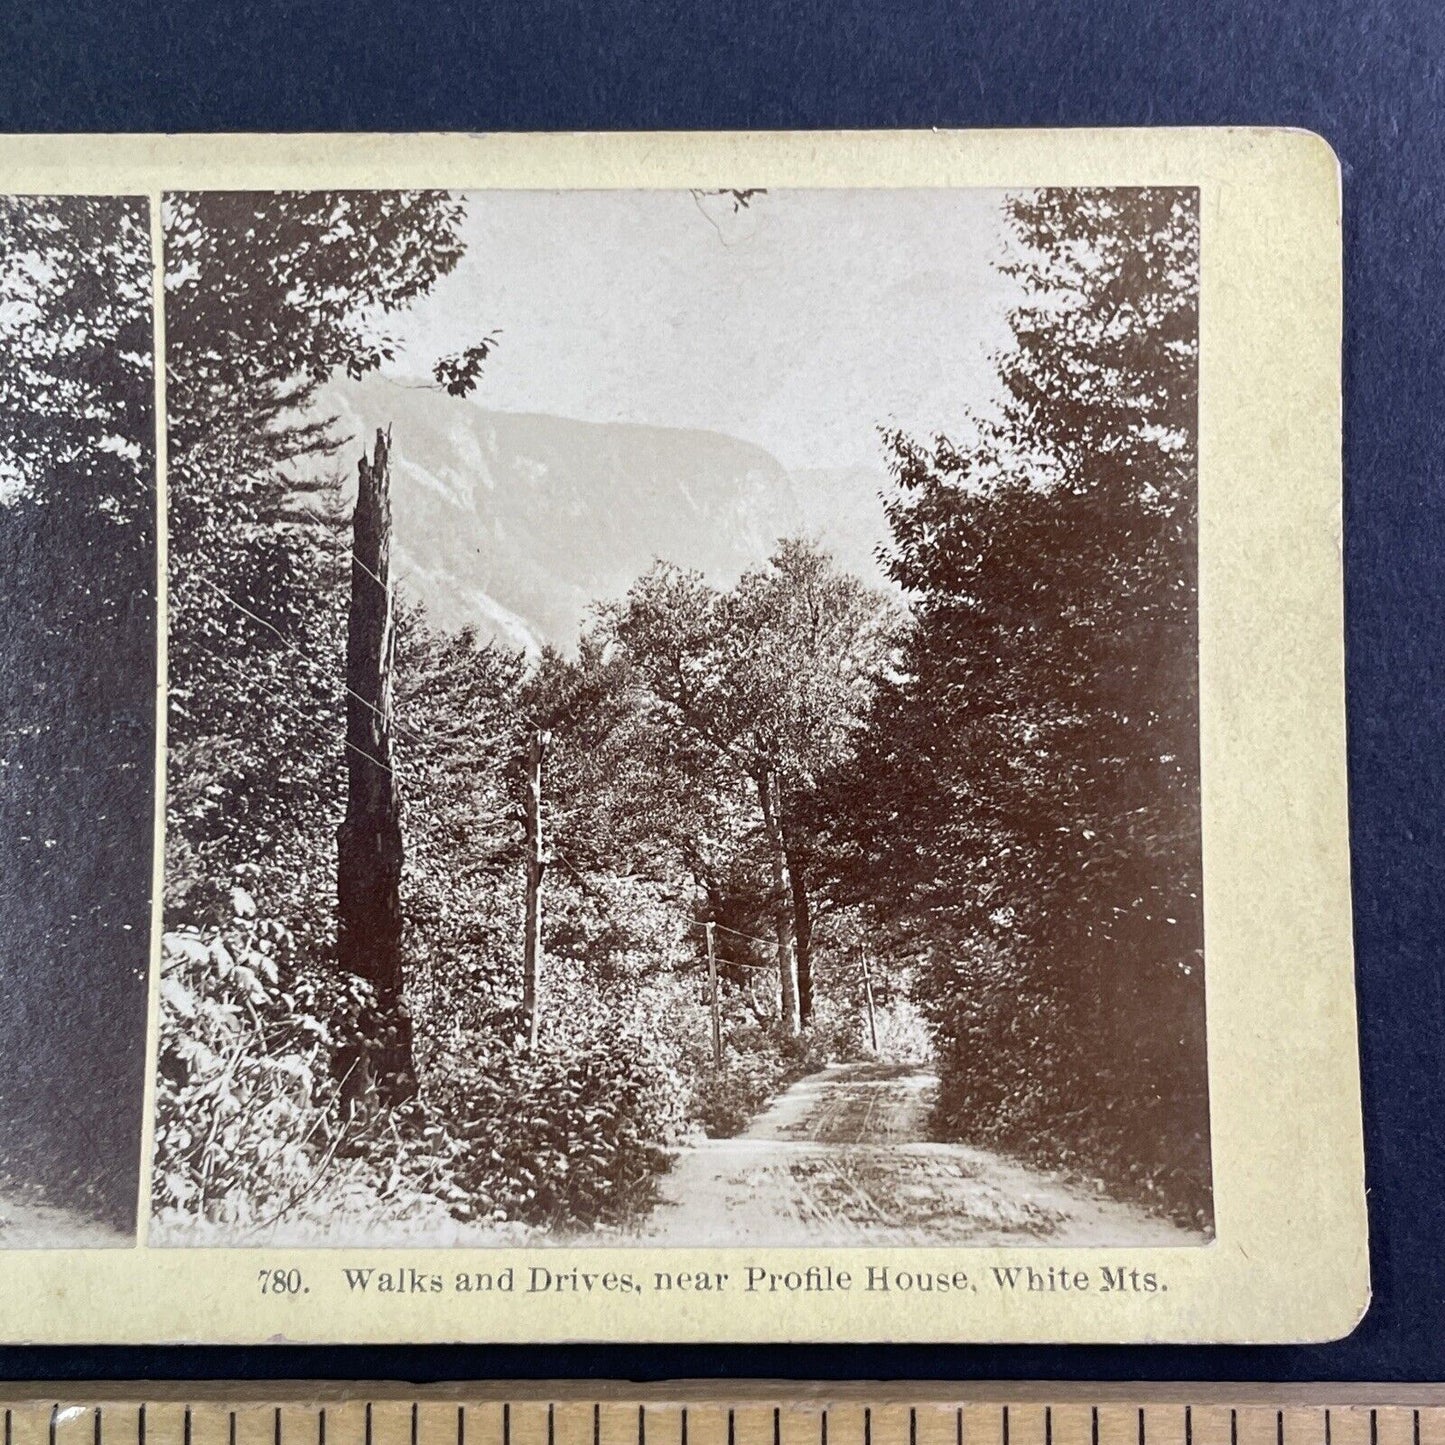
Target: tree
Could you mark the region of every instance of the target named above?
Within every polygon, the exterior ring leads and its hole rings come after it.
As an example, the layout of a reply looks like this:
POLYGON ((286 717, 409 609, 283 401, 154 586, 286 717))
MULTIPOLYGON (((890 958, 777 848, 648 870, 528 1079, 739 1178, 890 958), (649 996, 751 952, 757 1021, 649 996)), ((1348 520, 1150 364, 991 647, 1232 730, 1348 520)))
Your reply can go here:
POLYGON ((810 542, 783 541, 766 567, 746 573, 728 593, 709 587, 701 576, 660 562, 639 580, 609 619, 611 635, 631 662, 649 697, 656 728, 685 733, 752 785, 770 873, 768 893, 785 1026, 795 1034, 811 1011, 811 974, 808 970, 811 919, 807 879, 789 865, 802 857, 795 801, 847 752, 867 706, 875 669, 888 642, 889 607, 810 542))
POLYGON ((354 518, 351 590, 347 635, 346 700, 347 810, 337 835, 338 958, 344 968, 370 982, 378 1004, 373 1052, 378 1066, 378 1082, 396 1097, 410 1092, 413 1082, 411 1022, 404 1003, 401 891, 403 856, 401 797, 393 764, 393 686, 395 619, 390 574, 390 459, 387 435, 378 430, 373 456, 362 455, 354 518))
POLYGON ((146 1026, 156 665, 156 494, 150 213, 143 197, 0 197, 0 602, 5 638, 0 668, 0 831, 7 849, 0 910, 9 967, 0 1033, 0 1147, 9 1170, 37 1181, 61 1206, 89 1208, 126 1230, 134 1224, 146 1026))
POLYGON ((455 267, 464 252, 460 234, 465 202, 439 191, 316 191, 287 193, 180 193, 167 196, 165 218, 168 428, 174 457, 191 467, 238 447, 258 450, 274 465, 333 447, 329 417, 309 410, 323 384, 335 373, 358 378, 396 355, 396 343, 384 330, 385 318, 409 306, 455 267))
MULTIPOLYGON (((240 875, 314 955, 331 951, 326 878, 335 878, 336 957, 376 989, 375 1050, 383 1088, 409 1089, 410 1027, 403 998, 400 807, 390 741, 392 606, 386 562, 390 529, 385 445, 361 469, 356 514, 347 528, 341 478, 326 463, 339 445, 320 390, 332 374, 363 375, 395 355, 385 320, 429 290, 461 258, 463 202, 441 191, 176 195, 166 201, 168 423, 171 461, 171 769, 167 908, 173 920, 211 921, 230 908, 240 875), (344 822, 336 816, 344 774, 348 806, 344 822), (335 873, 321 862, 335 845, 339 856, 335 873)), ((437 383, 456 395, 472 389, 495 340, 488 338, 433 366, 437 383)))
POLYGON ((520 857, 514 765, 523 731, 518 706, 526 665, 523 654, 479 641, 473 629, 447 634, 433 629, 421 607, 402 601, 397 608, 395 767, 407 803, 405 864, 401 880, 407 1001, 414 1025, 417 1070, 424 1077, 437 1049, 455 1031, 488 1028, 518 1000, 520 895, 515 883, 520 857))
POLYGON ((334 372, 360 376, 394 354, 384 320, 425 292, 460 259, 463 203, 443 192, 172 194, 165 209, 170 545, 170 806, 168 902, 175 917, 204 919, 224 903, 234 867, 258 860, 282 916, 318 943, 313 870, 288 842, 309 829, 308 854, 332 826, 339 788, 345 581, 352 568, 342 477, 327 461, 340 441, 321 402, 321 386, 334 372))
POLYGON ((275 907, 305 940, 324 942, 312 856, 325 849, 340 789, 344 600, 351 559, 342 477, 327 462, 338 443, 319 391, 333 372, 358 375, 379 365, 395 350, 381 329, 384 319, 425 292, 460 259, 462 203, 441 192, 182 193, 167 198, 165 214, 170 545, 168 908, 176 919, 207 919, 225 906, 235 867, 257 863, 275 907))
POLYGON ((894 539, 888 567, 912 598, 914 619, 897 677, 881 691, 866 751, 858 855, 885 893, 936 939, 932 985, 936 1016, 956 1047, 950 1066, 974 1093, 954 1107, 978 1116, 980 1053, 997 1060, 999 1099, 1033 1098, 1037 1114, 1012 1120, 1021 1134, 1057 1130, 1042 1102, 1073 1093, 1099 1148, 1163 1169, 1148 1138, 1193 1141, 1174 1198, 1196 1209, 1208 1193, 1202 1011, 1196 595, 1197 199, 1189 190, 1040 191, 1008 202, 1018 250, 1009 267, 1029 296, 1013 317, 1014 346, 1000 361, 1006 397, 1001 414, 961 443, 890 438, 897 492, 887 507, 894 539), (1000 984, 971 994, 959 958, 1001 959, 1000 984), (1046 1039, 1025 1058, 1014 1020, 1032 1010, 1046 1039), (1157 1019, 1157 1043, 1119 1035, 1123 1020, 1157 1019), (1051 1071, 1050 1092, 1016 1086, 1043 1067, 1051 1071))

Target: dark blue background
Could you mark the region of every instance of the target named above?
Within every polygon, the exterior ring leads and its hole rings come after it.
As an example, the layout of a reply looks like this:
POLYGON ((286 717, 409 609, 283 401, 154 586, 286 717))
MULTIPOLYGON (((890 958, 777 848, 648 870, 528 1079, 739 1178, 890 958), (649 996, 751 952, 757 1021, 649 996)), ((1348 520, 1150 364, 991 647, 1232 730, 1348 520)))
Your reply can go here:
POLYGON ((0 1376, 15 1378, 125 1376, 662 1377, 746 1374, 778 1377, 1439 1379, 1445 1372, 1445 857, 1441 834, 1445 747, 1445 366, 1441 298, 1445 288, 1445 11, 1436 0, 989 0, 980 4, 873 0, 701 0, 649 6, 586 0, 380 0, 45 3, 11 0, 0 20, 0 131, 422 130, 1270 124, 1313 128, 1335 145, 1345 174, 1347 282, 1346 430, 1348 647, 1354 867, 1375 1304, 1354 1337, 1331 1346, 1269 1349, 864 1347, 25 1350, 0 1351, 0 1376))

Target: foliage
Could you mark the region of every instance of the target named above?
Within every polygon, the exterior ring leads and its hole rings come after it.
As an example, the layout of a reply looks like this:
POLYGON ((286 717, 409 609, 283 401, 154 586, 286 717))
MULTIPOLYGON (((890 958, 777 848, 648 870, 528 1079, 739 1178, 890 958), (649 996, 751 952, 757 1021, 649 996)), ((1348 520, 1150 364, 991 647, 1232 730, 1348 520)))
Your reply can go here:
MULTIPOLYGON (((382 1119, 338 1062, 355 1039, 371 999, 361 981, 307 962, 284 924, 259 916, 252 896, 238 882, 232 889, 232 917, 222 926, 174 930, 163 937, 153 1210, 159 1233, 192 1242, 213 1235, 230 1240, 306 1237, 307 1223, 352 1214, 400 1220, 441 1212, 431 1203, 451 1187, 447 1150, 415 1136, 414 1119, 382 1119)), ((257 869, 242 869, 242 881, 249 882, 257 869)))
MULTIPOLYGON (((356 1071, 369 997, 334 965, 334 837, 344 780, 342 653, 348 554, 345 483, 328 464, 335 438, 314 404, 327 375, 370 371, 391 354, 384 324, 457 263, 459 204, 439 192, 172 198, 167 217, 173 515, 167 932, 156 1200, 167 1229, 323 1230, 328 1219, 448 1232, 626 1226, 689 1130, 736 1134, 787 1084, 830 1061, 873 1056, 864 1013, 871 996, 882 1059, 938 1066, 940 1131, 1082 1171, 1192 1222, 1210 1215, 1202 1015, 1194 534, 1197 215, 1189 192, 1038 192, 1009 202, 1017 243, 1010 267, 1026 291, 1001 368, 1003 406, 958 439, 891 436, 890 573, 909 600, 906 613, 797 537, 727 588, 660 561, 585 630, 575 652, 530 659, 464 631, 447 635, 406 602, 397 613, 395 766, 404 802, 403 938, 417 1096, 386 1108, 356 1071), (523 889, 520 757, 544 731, 541 1042, 529 1050, 520 1016, 523 889), (706 938, 717 970, 723 1058, 713 1063, 706 938)), ((476 384, 495 337, 432 369, 455 392, 476 384)))
MULTIPOLYGON (((902 996, 876 1009, 877 1056, 881 1061, 931 1066, 935 1061, 933 1032, 924 1013, 910 997, 902 996)), ((862 1030, 866 1028, 866 1020, 859 1019, 858 1039, 861 1045, 862 1030)))
MULTIPOLYGON (((941 1085, 934 1122, 940 1136, 997 1148, 1065 1170, 1198 1228, 1210 1226, 1208 1156, 1185 1148, 1169 1133, 1192 1102, 1167 1088, 1178 1076, 1169 1034, 1147 1028, 1136 1029, 1130 1050, 1115 1049, 1111 1039, 1084 1064, 1074 1032, 1077 1014, 1069 985, 983 944, 948 965, 952 985, 931 1007, 941 1085), (1152 1094, 1141 1088, 1140 1079, 1163 1086, 1152 1094), (1031 1060, 1028 1069, 1017 1066, 1021 1055, 1031 1060)), ((1150 1005, 1182 1015, 1191 1001, 1184 988, 1171 1000, 1156 989, 1150 1005)))
POLYGON ((516 941, 521 914, 519 802, 514 766, 522 734, 515 701, 525 667, 522 656, 485 644, 469 631, 448 635, 433 632, 420 608, 404 606, 399 611, 396 668, 396 765, 406 808, 407 850, 403 879, 404 941, 408 970, 408 999, 422 1051, 431 1036, 456 1027, 474 1029, 521 969, 516 941))
POLYGON ((89 1211, 124 1230, 133 1227, 143 1082, 151 860, 132 845, 135 819, 150 816, 153 795, 156 563, 151 242, 148 203, 139 197, 0 197, 0 599, 5 631, 0 673, 5 699, 0 726, 0 831, 7 843, 0 908, 8 958, 45 960, 51 966, 9 968, 0 1035, 0 1157, 19 1179, 39 1184, 50 1202, 89 1211))
MULTIPOLYGON (((809 1020, 812 1002, 811 937, 816 904, 808 869, 816 844, 806 803, 824 774, 847 765, 891 641, 895 617, 886 600, 837 567, 828 553, 804 539, 785 539, 764 567, 747 572, 729 592, 710 587, 700 575, 660 561, 633 585, 623 603, 604 614, 605 634, 631 663, 649 728, 673 740, 679 737, 697 762, 752 789, 760 848, 768 869, 763 891, 775 938, 785 1020, 794 1032, 809 1020)), ((716 876, 698 878, 716 892, 716 876)))
POLYGON ((1192 191, 1041 191, 1010 203, 1018 250, 1011 268, 1030 298, 1013 316, 1015 347, 1000 360, 1006 403, 963 444, 890 437, 898 491, 887 507, 894 537, 889 570, 910 595, 913 618, 896 677, 881 691, 864 753, 867 808, 850 821, 856 861, 883 900, 915 922, 929 955, 921 990, 939 1034, 948 1121, 972 1134, 994 1128, 1052 1159, 1067 1134, 1107 1168, 1129 1158, 1152 1192, 1188 1218, 1209 1210, 1203 1007, 1196 662, 1195 443, 1198 222, 1192 191), (991 947, 1012 971, 1008 988, 960 971, 959 959, 991 947), (1045 1138, 1040 1120, 1069 1116, 1068 1127, 1045 1138))
POLYGON ((794 1035, 774 1022, 762 1026, 755 1019, 729 1031, 720 1068, 710 1062, 695 1080, 690 1108, 691 1116, 711 1138, 729 1138, 743 1131, 774 1097, 798 1079, 819 1070, 837 1055, 833 1031, 814 1024, 794 1035))
POLYGON ((683 1129, 685 1094, 664 1042, 636 1019, 617 1032, 574 1039, 547 1038, 534 1053, 522 1046, 523 1034, 461 1034, 435 1062, 424 1099, 444 1128, 463 1143, 456 1176, 467 1197, 461 1208, 500 1220, 516 1220, 553 1229, 622 1223, 651 1204, 656 1176, 664 1169, 683 1129))
POLYGON ((281 923, 257 919, 249 893, 235 888, 235 917, 227 928, 177 930, 164 935, 161 986, 161 1052, 157 1078, 156 1209, 163 1218, 169 1210, 232 1223, 251 1222, 296 1203, 312 1183, 317 1154, 335 1142, 326 1135, 328 1094, 337 1088, 328 1068, 334 1039, 331 1027, 298 999, 298 986, 313 1010, 331 1011, 331 1001, 316 999, 315 980, 294 977, 294 939, 281 923), (282 967, 291 975, 282 986, 282 967))
POLYGON ((357 378, 396 355, 396 343, 384 331, 385 319, 423 295, 460 260, 463 202, 442 191, 261 192, 171 193, 165 200, 168 414, 172 450, 189 463, 220 475, 232 471, 234 448, 261 449, 273 464, 327 448, 331 443, 329 420, 307 414, 320 386, 335 371, 357 378))
POLYGON ((339 474, 303 467, 335 449, 330 419, 313 407, 320 386, 334 370, 356 375, 375 368, 395 350, 381 329, 386 317, 424 293, 459 260, 462 204, 443 192, 177 193, 166 198, 167 402, 170 451, 168 917, 174 921, 214 922, 226 912, 224 881, 240 862, 258 862, 283 920, 324 947, 330 841, 337 822, 342 759, 342 649, 349 547, 339 474))
POLYGON ((806 786, 845 752, 865 713, 893 618, 886 601, 836 565, 827 553, 804 539, 782 540, 766 567, 747 572, 729 592, 711 588, 700 575, 660 562, 634 584, 624 602, 605 616, 607 632, 632 662, 655 720, 672 731, 683 730, 706 743, 748 779, 771 776, 792 786, 806 786))

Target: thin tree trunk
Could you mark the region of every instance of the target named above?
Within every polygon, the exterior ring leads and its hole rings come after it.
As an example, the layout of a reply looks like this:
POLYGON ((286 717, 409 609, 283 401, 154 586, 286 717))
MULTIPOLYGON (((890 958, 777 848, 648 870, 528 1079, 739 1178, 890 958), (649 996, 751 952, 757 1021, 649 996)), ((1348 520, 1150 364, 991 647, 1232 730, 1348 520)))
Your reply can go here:
POLYGON ((353 526, 350 607, 347 640, 347 808, 338 836, 338 957, 343 967, 371 983, 375 996, 375 1017, 364 1020, 366 1072, 384 1100, 393 1102, 413 1092, 412 1031, 403 996, 401 886, 403 855, 400 794, 393 768, 393 670, 395 623, 389 579, 390 523, 388 437, 378 430, 373 458, 362 456, 353 526))
POLYGON ((543 763, 549 736, 545 731, 536 731, 530 739, 525 804, 526 854, 526 895, 524 944, 523 1007, 526 1020, 529 1048, 535 1050, 538 1042, 541 1010, 540 990, 542 906, 541 886, 546 864, 541 810, 543 763))
POLYGON ((874 996, 872 984, 870 959, 866 947, 860 950, 871 1048, 874 1055, 878 1055, 878 1040, 874 996))
POLYGON ((801 1027, 798 987, 797 959, 795 954, 790 882, 778 805, 776 778, 773 773, 761 773, 756 782, 769 848, 772 877, 772 904, 775 923, 777 961, 780 975, 781 1011, 782 1023, 791 1036, 799 1035, 801 1027))
POLYGON ((797 850, 790 847, 784 850, 787 859, 795 942, 800 1022, 805 1026, 810 1023, 813 1015, 814 993, 811 960, 812 919, 810 902, 802 859, 797 850))
POLYGON ((718 977, 715 947, 715 924, 710 919, 705 926, 708 972, 712 1043, 714 1068, 722 1068, 722 1044, 718 977))

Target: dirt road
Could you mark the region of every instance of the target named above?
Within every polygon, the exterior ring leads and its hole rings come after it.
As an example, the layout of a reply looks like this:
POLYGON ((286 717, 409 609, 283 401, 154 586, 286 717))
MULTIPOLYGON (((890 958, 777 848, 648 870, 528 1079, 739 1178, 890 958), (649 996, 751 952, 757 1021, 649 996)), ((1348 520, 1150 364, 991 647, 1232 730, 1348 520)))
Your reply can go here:
POLYGON ((1203 1236, 982 1149, 928 1141, 927 1122, 937 1077, 918 1067, 874 1064, 835 1065, 796 1083, 738 1138, 704 1141, 683 1153, 663 1181, 661 1202, 638 1232, 637 1242, 677 1245, 1059 1244, 1082 1245, 1186 1245, 1205 1242, 1203 1236))

